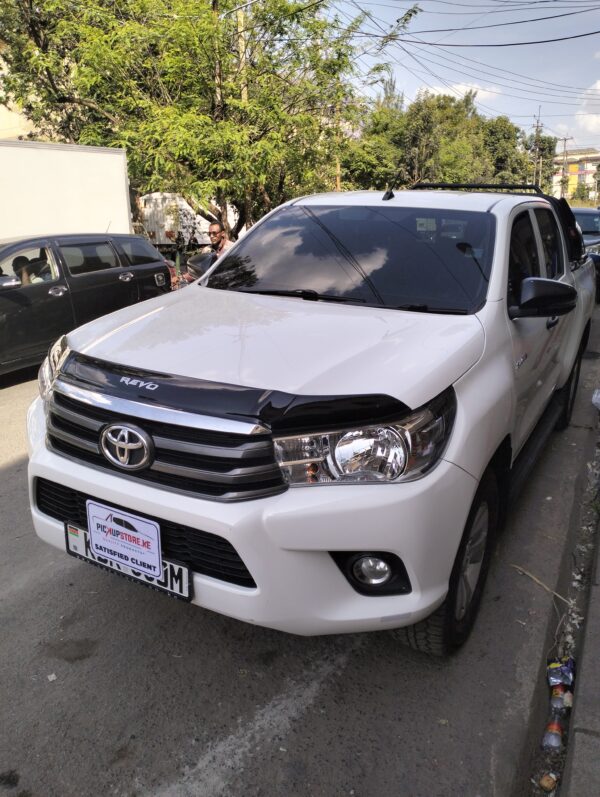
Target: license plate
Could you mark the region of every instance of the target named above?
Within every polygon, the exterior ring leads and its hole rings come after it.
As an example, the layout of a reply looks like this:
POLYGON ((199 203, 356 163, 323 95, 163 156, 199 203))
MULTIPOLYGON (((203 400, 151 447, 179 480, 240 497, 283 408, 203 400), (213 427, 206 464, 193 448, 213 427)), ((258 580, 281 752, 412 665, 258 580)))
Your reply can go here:
POLYGON ((90 562, 182 600, 190 601, 192 597, 192 583, 189 568, 183 564, 162 558, 160 546, 160 527, 156 522, 93 501, 87 500, 88 531, 73 523, 65 522, 66 551, 71 555, 90 562))

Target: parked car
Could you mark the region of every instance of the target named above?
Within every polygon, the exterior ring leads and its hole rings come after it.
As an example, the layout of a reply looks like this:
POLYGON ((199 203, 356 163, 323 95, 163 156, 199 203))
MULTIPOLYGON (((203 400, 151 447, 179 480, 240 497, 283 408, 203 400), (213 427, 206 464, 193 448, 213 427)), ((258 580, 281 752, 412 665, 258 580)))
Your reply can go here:
POLYGON ((588 208, 572 208, 573 213, 582 232, 585 246, 587 251, 594 263, 596 271, 596 302, 600 302, 600 209, 588 208))
POLYGON ((600 209, 588 208, 580 208, 574 207, 572 210, 577 222, 581 228, 586 248, 590 251, 600 253, 600 209))
POLYGON ((100 316, 169 291, 171 280, 168 266, 157 250, 142 237, 130 235, 101 235, 84 235, 48 236, 0 242, 0 374, 41 362, 57 336, 100 316))
POLYGON ((395 629, 404 641, 420 650, 443 655, 463 644, 473 626, 502 514, 531 462, 530 445, 570 422, 594 301, 594 272, 567 204, 539 194, 432 190, 324 194, 290 201, 265 217, 213 265, 190 287, 94 322, 58 340, 40 370, 40 396, 28 411, 31 510, 37 535, 61 550, 179 598, 247 622, 303 635, 395 629), (133 533, 126 545, 113 533, 107 545, 103 518, 117 515, 151 536, 149 545, 133 533))

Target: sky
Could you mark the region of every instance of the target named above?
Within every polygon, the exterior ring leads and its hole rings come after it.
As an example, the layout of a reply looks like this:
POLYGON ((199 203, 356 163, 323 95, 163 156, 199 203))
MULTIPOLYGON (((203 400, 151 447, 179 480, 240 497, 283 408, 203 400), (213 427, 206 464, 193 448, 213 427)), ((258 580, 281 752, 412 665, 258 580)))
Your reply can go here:
MULTIPOLYGON (((359 67, 364 73, 375 60, 387 61, 392 68, 398 90, 403 92, 407 101, 412 101, 420 89, 462 97, 470 89, 477 89, 477 110, 487 117, 505 115, 527 132, 532 132, 539 121, 545 134, 567 139, 566 149, 589 147, 600 149, 600 0, 436 0, 417 0, 420 9, 398 41, 378 60, 372 49, 390 27, 412 4, 403 0, 335 0, 335 6, 344 21, 364 10, 372 16, 362 24, 358 40, 371 51, 358 60, 359 67), (517 43, 557 40, 533 44, 517 43)), ((371 97, 375 90, 365 84, 360 90, 371 97)), ((564 144, 561 140, 557 148, 561 153, 564 144)))

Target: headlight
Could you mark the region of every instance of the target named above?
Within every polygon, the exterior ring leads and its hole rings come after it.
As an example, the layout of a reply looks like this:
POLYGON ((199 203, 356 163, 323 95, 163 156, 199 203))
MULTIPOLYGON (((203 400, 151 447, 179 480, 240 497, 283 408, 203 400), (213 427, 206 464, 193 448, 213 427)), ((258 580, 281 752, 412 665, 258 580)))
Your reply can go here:
POLYGON ((348 430, 274 438, 276 458, 288 483, 298 485, 344 483, 384 483, 415 480, 420 477, 438 462, 447 444, 452 428, 455 415, 456 403, 454 391, 449 389, 429 403, 396 422, 376 424, 348 430))
POLYGON ((54 380, 62 364, 70 352, 66 340, 66 336, 62 335, 53 345, 50 349, 48 355, 43 362, 38 373, 38 382, 40 395, 43 400, 46 400, 52 389, 54 380))

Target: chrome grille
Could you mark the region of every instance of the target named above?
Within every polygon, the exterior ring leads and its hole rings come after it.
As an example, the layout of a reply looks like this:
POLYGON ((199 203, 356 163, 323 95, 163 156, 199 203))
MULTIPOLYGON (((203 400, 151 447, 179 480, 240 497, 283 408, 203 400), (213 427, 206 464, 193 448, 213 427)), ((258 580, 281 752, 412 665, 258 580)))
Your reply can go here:
MULTIPOLYGON (((133 480, 152 483, 170 490, 221 501, 238 501, 258 498, 280 493, 287 488, 274 457, 273 441, 268 433, 250 434, 176 425, 172 423, 173 414, 169 412, 167 423, 162 419, 160 408, 144 405, 143 417, 119 412, 119 402, 112 402, 104 395, 101 402, 94 402, 94 393, 87 395, 80 389, 70 392, 68 384, 57 383, 49 401, 47 417, 48 423, 47 433, 49 446, 58 453, 133 480), (156 455, 149 468, 127 474, 109 462, 100 451, 100 435, 105 426, 113 423, 129 423, 141 428, 152 438, 156 455)), ((243 429, 249 425, 239 424, 243 429)))

